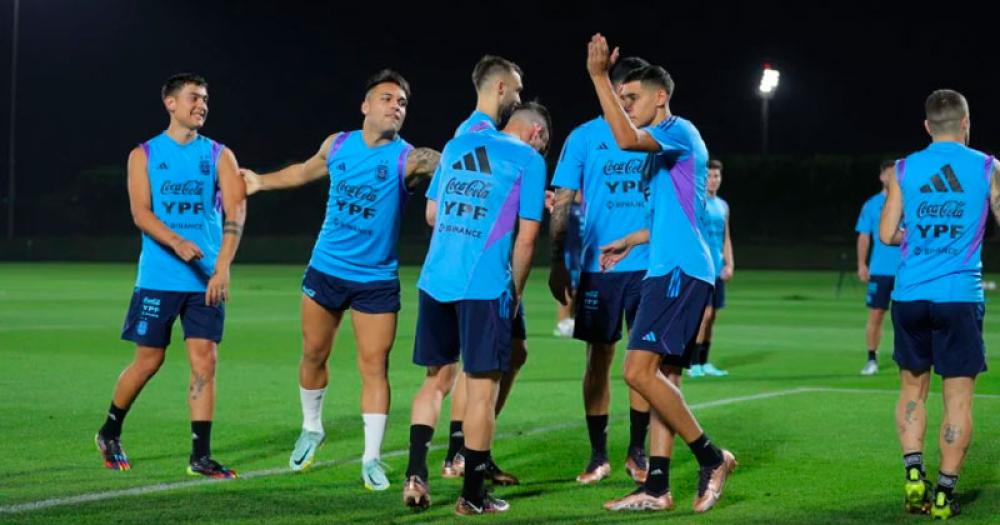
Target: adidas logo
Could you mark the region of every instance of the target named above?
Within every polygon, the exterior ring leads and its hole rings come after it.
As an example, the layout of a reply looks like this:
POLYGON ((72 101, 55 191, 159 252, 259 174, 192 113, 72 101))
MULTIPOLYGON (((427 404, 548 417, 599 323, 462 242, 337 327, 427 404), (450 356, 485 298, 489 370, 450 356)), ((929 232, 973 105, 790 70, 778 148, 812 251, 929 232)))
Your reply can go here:
POLYGON ((165 162, 161 162, 158 166, 157 169, 161 170, 165 170, 169 169, 167 164, 165 162))
POLYGON ((487 155, 485 146, 478 146, 473 152, 469 152, 464 155, 461 160, 452 164, 452 168, 458 170, 474 171, 486 174, 491 174, 491 167, 487 155))
POLYGON ((657 342, 656 336, 653 332, 649 332, 641 339, 644 341, 649 342, 653 342, 653 343, 657 342))
POLYGON ((959 193, 963 193, 964 191, 957 178, 955 173, 950 165, 945 165, 940 170, 941 173, 936 174, 931 177, 930 183, 921 186, 919 190, 922 193, 928 193, 937 192, 944 193, 948 192, 950 187, 951 192, 959 193), (942 181, 942 173, 944 177, 942 181), (947 181, 947 187, 945 184, 947 181))
POLYGON ((663 471, 660 469, 655 469, 648 474, 650 475, 663 475, 663 471))
POLYGON ((598 145, 597 149, 600 150, 607 150, 609 149, 606 143, 602 142, 598 145))

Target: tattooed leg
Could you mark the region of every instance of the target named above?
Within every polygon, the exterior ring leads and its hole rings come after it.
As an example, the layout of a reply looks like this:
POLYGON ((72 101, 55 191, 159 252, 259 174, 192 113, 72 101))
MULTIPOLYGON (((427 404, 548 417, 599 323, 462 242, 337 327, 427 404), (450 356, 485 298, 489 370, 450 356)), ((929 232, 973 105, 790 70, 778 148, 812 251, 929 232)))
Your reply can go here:
POLYGON ((902 447, 903 454, 906 454, 923 451, 924 439, 926 428, 926 402, 930 380, 930 372, 915 372, 903 369, 900 374, 901 384, 900 397, 897 403, 896 414, 897 433, 902 447))
POLYGON ((975 379, 967 377, 957 377, 943 379, 943 389, 945 410, 940 432, 939 444, 941 452, 941 472, 952 475, 957 475, 961 469, 972 434, 972 404, 975 379))
POLYGON ((210 340, 194 338, 188 338, 186 342, 191 368, 188 402, 191 412, 191 420, 196 421, 211 421, 214 415, 215 393, 215 377, 217 353, 217 345, 210 340))

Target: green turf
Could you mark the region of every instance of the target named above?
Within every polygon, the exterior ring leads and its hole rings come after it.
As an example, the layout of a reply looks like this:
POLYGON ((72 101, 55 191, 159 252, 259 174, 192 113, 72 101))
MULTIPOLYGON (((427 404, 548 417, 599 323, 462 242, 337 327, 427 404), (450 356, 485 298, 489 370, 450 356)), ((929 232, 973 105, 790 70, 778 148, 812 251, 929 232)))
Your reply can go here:
MULTIPOLYGON (((551 337, 554 309, 539 269, 528 287, 529 360, 498 423, 497 461, 526 483, 496 491, 513 505, 508 515, 486 519, 525 523, 606 522, 647 519, 709 523, 917 523, 930 518, 902 514, 902 467, 893 424, 896 376, 885 351, 882 374, 868 379, 856 375, 864 362, 862 286, 848 281, 839 300, 835 298, 836 273, 740 272, 729 288, 729 306, 721 316, 713 346, 713 361, 732 372, 729 378, 686 381, 684 389, 691 405, 775 391, 784 395, 695 410, 713 439, 734 451, 741 464, 719 507, 703 517, 689 511, 697 471, 687 447, 677 447, 671 477, 678 509, 666 515, 612 515, 601 510, 601 502, 632 490, 621 463, 627 441, 627 408, 618 360, 615 370, 610 445, 615 472, 599 486, 580 487, 572 480, 587 461, 588 448, 579 389, 585 356, 578 342, 551 337)), ((325 412, 328 441, 318 456, 323 465, 296 476, 284 470, 300 424, 296 374, 300 341, 298 319, 300 266, 241 266, 234 270, 225 341, 220 352, 218 408, 213 442, 216 457, 244 474, 275 469, 268 475, 0 515, 0 523, 385 523, 450 522, 461 482, 436 476, 444 450, 437 448, 430 455, 433 508, 415 515, 402 507, 400 493, 408 434, 409 401, 423 377, 410 361, 415 319, 415 268, 403 270, 404 303, 391 369, 394 402, 384 448, 394 486, 384 494, 365 491, 359 479, 362 430, 358 412, 359 391, 350 326, 347 322, 336 340, 325 412)), ((135 468, 129 472, 105 471, 91 439, 102 420, 116 376, 131 357, 131 345, 117 340, 135 269, 128 265, 44 264, 0 264, 0 508, 49 499, 182 482, 189 447, 186 403, 187 363, 180 345, 170 348, 167 361, 128 416, 123 440, 135 468)), ((993 372, 980 378, 976 403, 976 430, 959 486, 964 506, 960 523, 995 523, 1000 511, 1000 381, 993 372)), ((929 405, 932 434, 940 417, 940 395, 932 394, 929 405)), ((999 320, 987 316, 987 346, 996 346, 999 320)), ((937 466, 936 437, 926 451, 930 470, 937 466)), ((435 445, 444 444, 448 415, 440 420, 435 445)), ((889 326, 882 348, 892 347, 889 326)))

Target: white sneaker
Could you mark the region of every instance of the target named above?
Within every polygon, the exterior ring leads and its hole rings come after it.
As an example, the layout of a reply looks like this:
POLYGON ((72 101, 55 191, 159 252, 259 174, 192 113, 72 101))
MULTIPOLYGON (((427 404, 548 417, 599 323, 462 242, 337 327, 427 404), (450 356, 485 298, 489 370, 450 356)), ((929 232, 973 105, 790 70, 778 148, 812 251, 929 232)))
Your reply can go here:
POLYGON ((573 318, 567 318, 559 321, 553 332, 553 336, 568 338, 572 337, 574 332, 575 322, 573 318))
POLYGON ((878 373, 878 366, 877 361, 869 360, 859 374, 866 376, 874 375, 878 373))

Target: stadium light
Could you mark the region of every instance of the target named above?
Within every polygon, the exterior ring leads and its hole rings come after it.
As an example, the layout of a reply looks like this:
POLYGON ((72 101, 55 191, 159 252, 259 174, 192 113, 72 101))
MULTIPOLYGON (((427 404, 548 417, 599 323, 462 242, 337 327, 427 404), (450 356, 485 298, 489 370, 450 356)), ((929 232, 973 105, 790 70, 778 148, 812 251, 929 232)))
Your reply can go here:
POLYGON ((770 64, 765 63, 763 67, 760 83, 758 89, 758 93, 761 98, 761 156, 767 155, 768 149, 768 133, 769 113, 768 106, 769 101, 773 96, 779 84, 780 78, 780 72, 776 69, 772 68, 770 64))

